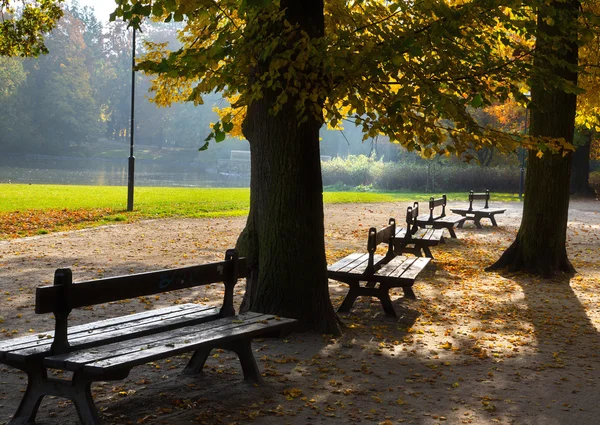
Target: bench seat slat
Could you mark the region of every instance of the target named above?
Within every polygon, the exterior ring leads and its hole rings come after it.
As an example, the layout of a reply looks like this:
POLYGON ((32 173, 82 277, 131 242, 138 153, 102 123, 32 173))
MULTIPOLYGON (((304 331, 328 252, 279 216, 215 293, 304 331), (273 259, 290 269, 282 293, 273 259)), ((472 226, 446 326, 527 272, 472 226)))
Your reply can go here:
MULTIPOLYGON (((340 262, 351 256, 352 256, 353 260, 352 262, 347 264, 343 267, 335 267, 337 263, 331 266, 328 266, 328 273, 330 277, 334 276, 343 275, 362 275, 365 271, 368 266, 368 261, 369 257, 368 254, 357 253, 353 253, 341 260, 340 262)), ((375 265, 383 259, 384 257, 375 253, 374 257, 374 263, 375 265)))
POLYGON ((399 279, 407 269, 411 267, 417 257, 398 256, 394 258, 387 264, 380 269, 376 274, 380 276, 385 276, 391 278, 399 279))
MULTIPOLYGON (((109 342, 113 342, 134 337, 163 331, 187 325, 199 323, 218 317, 219 308, 204 305, 188 304, 184 308, 174 309, 170 307, 163 309, 153 310, 151 316, 143 313, 121 317, 119 321, 111 319, 98 321, 75 327, 69 329, 69 340, 73 349, 79 349, 109 342)), ((15 347, 6 353, 6 357, 15 361, 21 360, 26 361, 27 357, 46 354, 50 351, 52 339, 46 337, 30 343, 15 347)), ((52 334, 49 331, 46 335, 52 334)))
POLYGON ((412 286, 417 276, 427 265, 431 260, 431 258, 425 257, 415 257, 407 259, 404 263, 398 265, 391 273, 386 276, 379 277, 378 280, 390 287, 405 286, 407 285, 412 286))
POLYGON ((507 210, 505 209, 483 208, 474 208, 470 210, 467 208, 455 208, 451 209, 452 212, 458 214, 468 214, 472 213, 485 214, 499 214, 503 213, 507 210))
MULTIPOLYGON (((55 367, 61 369, 75 371, 79 370, 87 364, 105 359, 132 353, 137 353, 155 345, 166 344, 179 337, 185 336, 186 337, 190 335, 189 329, 193 329, 193 333, 201 333, 211 330, 216 330, 228 325, 232 325, 232 320, 224 321, 220 319, 191 327, 182 328, 169 331, 104 345, 84 350, 79 350, 68 353, 48 357, 44 360, 44 364, 49 367, 55 367)), ((262 317, 262 313, 255 313, 251 312, 247 314, 246 320, 252 321, 258 317, 262 317)), ((233 317, 233 320, 242 321, 239 317, 233 317)))
POLYGON ((353 260, 347 263, 343 266, 338 268, 334 271, 341 273, 362 273, 366 269, 368 262, 369 254, 361 253, 352 253, 348 257, 352 256, 353 260))
POLYGON ((422 257, 417 257, 412 265, 402 276, 402 277, 406 279, 410 279, 414 280, 423 269, 428 265, 432 258, 422 257))
MULTIPOLYGON (((429 229, 421 228, 416 231, 412 236, 408 243, 423 243, 434 246, 440 243, 444 234, 438 229, 429 229)), ((404 242, 404 240, 406 233, 406 229, 402 228, 399 228, 396 233, 395 239, 395 244, 404 242)))
POLYGON ((188 339, 181 338, 173 342, 174 347, 170 347, 171 344, 159 346, 129 355, 99 361, 86 365, 85 370, 91 373, 97 371, 101 373, 111 369, 118 369, 129 368, 149 362, 189 352, 201 347, 211 346, 215 348, 221 344, 225 344, 231 341, 237 340, 240 335, 247 339, 260 336, 269 331, 275 331, 293 323, 291 319, 281 319, 286 323, 276 322, 268 322, 270 323, 257 322, 249 323, 225 329, 216 330, 214 331, 210 330, 201 335, 190 334, 188 339))
POLYGON ((356 252, 358 253, 353 253, 341 259, 332 265, 328 266, 328 270, 331 271, 338 271, 343 268, 359 260, 360 257, 364 256, 364 253, 360 253, 356 252))
POLYGON ((456 224, 465 219, 463 216, 456 214, 450 214, 443 217, 438 216, 433 218, 433 222, 429 220, 430 216, 428 215, 422 215, 417 218, 418 225, 427 225, 427 224, 431 225, 443 223, 456 224))
MULTIPOLYGON (((73 326, 69 328, 69 335, 74 335, 81 332, 86 332, 91 328, 93 328, 95 323, 102 323, 106 326, 116 325, 133 320, 152 317, 158 314, 159 310, 150 310, 125 316, 122 316, 85 324, 73 326)), ((51 339, 54 334, 54 330, 50 331, 17 338, 13 338, 0 341, 0 353, 10 351, 17 349, 25 345, 33 343, 36 345, 43 339, 51 339)), ((164 313, 177 312, 191 308, 195 304, 183 304, 169 307, 160 310, 164 313)))
POLYGON ((195 350, 198 346, 224 343, 242 334, 246 338, 251 338, 257 334, 261 334, 268 330, 274 330, 288 326, 295 322, 295 319, 277 318, 273 315, 254 313, 246 313, 238 316, 219 319, 211 322, 173 330, 135 339, 103 346, 84 351, 78 351, 58 356, 48 357, 43 361, 46 366, 72 371, 84 370, 89 373, 102 373, 111 369, 129 368, 152 361, 195 350))

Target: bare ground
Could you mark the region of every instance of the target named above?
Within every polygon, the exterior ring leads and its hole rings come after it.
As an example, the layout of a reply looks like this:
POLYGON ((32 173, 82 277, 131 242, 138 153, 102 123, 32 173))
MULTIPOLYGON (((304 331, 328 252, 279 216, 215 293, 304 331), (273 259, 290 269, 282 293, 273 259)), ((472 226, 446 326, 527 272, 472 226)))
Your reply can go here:
MULTIPOLYGON (((483 272, 513 240, 520 220, 520 204, 504 204, 509 210, 498 219, 500 227, 478 230, 469 225, 458 231, 459 240, 447 239, 447 243, 433 250, 436 260, 415 286, 419 301, 405 301, 398 290, 392 300, 401 317, 397 320, 386 319, 377 300, 359 299, 351 313, 340 316, 347 329, 341 338, 310 334, 293 334, 284 340, 261 340, 252 345, 266 381, 260 388, 243 383, 235 356, 217 351, 201 377, 185 377, 178 375, 186 360, 184 356, 135 368, 126 381, 97 383, 92 389, 105 424, 352 424, 532 424, 547 425, 598 424, 600 412, 597 396, 600 383, 600 311, 599 306, 600 202, 572 201, 570 210, 568 252, 578 272, 574 277, 544 281, 534 277, 483 272)), ((195 264, 222 259, 226 248, 232 247, 246 220, 236 219, 176 219, 149 221, 0 242, 0 340, 53 328, 51 318, 33 314, 34 287, 50 282, 57 267, 73 267, 75 280, 79 280, 195 264)), ((385 225, 389 216, 404 217, 404 204, 326 205, 326 239, 329 264, 353 250, 364 250, 367 227, 385 225)), ((185 301, 219 304, 222 288, 215 286, 73 312, 73 324, 185 301)), ((6 423, 15 411, 27 379, 22 372, 0 365, 0 424, 6 423)), ((38 416, 40 425, 69 425, 78 423, 74 407, 64 400, 46 397, 38 416)), ((337 308, 348 288, 331 280, 330 291, 333 303, 337 308)))

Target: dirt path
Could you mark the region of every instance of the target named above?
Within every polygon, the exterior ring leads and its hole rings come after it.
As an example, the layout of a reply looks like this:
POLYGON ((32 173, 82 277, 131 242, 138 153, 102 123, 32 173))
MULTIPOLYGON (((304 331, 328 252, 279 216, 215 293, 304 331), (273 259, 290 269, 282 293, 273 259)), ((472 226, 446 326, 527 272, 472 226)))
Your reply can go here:
MULTIPOLYGON (((285 340, 260 340, 253 344, 266 384, 258 388, 244 384, 234 356, 222 351, 210 359, 205 376, 193 378, 178 375, 186 358, 158 362, 134 369, 128 380, 95 384, 93 393, 105 424, 353 424, 533 424, 548 425, 597 424, 600 413, 597 397, 600 381, 600 301, 600 202, 573 201, 570 210, 568 251, 579 273, 571 279, 557 279, 549 283, 533 277, 491 274, 482 272, 514 238, 520 218, 520 204, 509 203, 507 214, 497 217, 501 227, 478 230, 470 226, 458 232, 458 238, 433 251, 437 260, 414 288, 420 300, 410 302, 400 299, 400 290, 391 298, 402 317, 396 321, 386 319, 378 302, 360 298, 350 314, 340 316, 347 328, 343 338, 295 333, 285 340)), ((52 328, 51 318, 33 315, 34 287, 50 282, 55 268, 72 266, 76 280, 81 280, 193 264, 221 259, 226 248, 232 247, 245 222, 243 218, 227 219, 178 219, 149 221, 0 242, 0 340, 52 328)), ((329 263, 353 250, 364 249, 367 227, 385 225, 389 216, 403 217, 406 204, 327 205, 326 210, 326 244, 329 263)), ((74 312, 73 323, 142 310, 150 304, 159 308, 180 300, 219 304, 219 286, 208 288, 74 312)), ((18 404, 27 379, 21 372, 0 365, 0 424, 7 423, 18 404)), ((47 397, 39 413, 40 424, 69 425, 77 423, 75 410, 69 402, 47 397)), ((339 305, 348 287, 332 281, 329 289, 335 306, 339 305)))

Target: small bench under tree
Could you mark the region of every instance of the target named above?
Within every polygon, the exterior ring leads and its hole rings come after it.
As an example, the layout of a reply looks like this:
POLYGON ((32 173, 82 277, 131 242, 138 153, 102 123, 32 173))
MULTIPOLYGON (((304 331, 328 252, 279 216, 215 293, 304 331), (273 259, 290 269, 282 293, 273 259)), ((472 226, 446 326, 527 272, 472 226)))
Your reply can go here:
POLYGON ((443 230, 432 228, 419 228, 418 222, 419 210, 419 203, 414 201, 413 205, 407 208, 406 219, 406 227, 396 229, 394 241, 394 251, 396 255, 407 253, 411 253, 417 256, 425 255, 430 258, 433 258, 430 248, 437 245, 443 241, 443 230))
POLYGON ((418 215, 417 222, 418 226, 422 228, 444 229, 448 230, 452 238, 456 238, 456 233, 454 229, 455 226, 461 226, 466 219, 464 216, 456 214, 446 214, 447 198, 445 194, 440 198, 431 197, 429 201, 429 214, 418 215), (438 213, 434 212, 437 207, 438 209, 438 213))
POLYGON ((349 312, 358 296, 371 296, 379 299, 387 316, 396 317, 389 293, 390 289, 399 287, 403 289, 405 297, 415 299, 415 295, 412 288, 416 278, 431 260, 430 258, 416 257, 396 256, 394 252, 394 243, 396 231, 395 219, 391 218, 388 226, 379 231, 373 227, 369 229, 366 254, 358 252, 349 255, 332 265, 328 266, 328 278, 348 284, 350 288, 345 298, 339 308, 337 312, 349 312), (375 254, 378 244, 387 244, 387 251, 385 255, 375 254))
MULTIPOLYGON (((497 226, 497 223, 495 219, 495 215, 504 213, 507 209, 495 208, 489 207, 490 195, 489 189, 482 193, 475 193, 472 189, 469 194, 469 205, 468 209, 462 208, 452 208, 451 211, 456 214, 464 216, 466 220, 474 221, 474 223, 478 229, 482 229, 481 222, 482 217, 490 220, 493 226, 497 226), (474 207, 474 201, 484 201, 485 203, 483 207, 474 207)), ((457 227, 462 228, 464 224, 464 222, 457 227)))
POLYGON ((33 424, 43 396, 50 395, 71 399, 83 425, 97 425, 101 423, 91 393, 91 383, 99 381, 125 380, 133 367, 190 352, 194 353, 185 369, 185 373, 200 373, 212 349, 219 348, 230 350, 238 354, 245 380, 258 383, 261 378, 251 347, 251 339, 289 331, 295 320, 252 312, 236 315, 233 304, 234 287, 239 277, 245 277, 245 258, 238 259, 236 250, 227 250, 225 261, 195 266, 73 283, 71 269, 58 269, 55 274, 54 285, 39 287, 36 292, 36 313, 54 313, 56 329, 43 333, 0 342, 0 362, 24 371, 28 377, 27 389, 13 418, 7 425, 33 424), (221 308, 198 304, 182 304, 70 327, 67 320, 72 309, 211 284, 222 281, 225 287, 223 302, 221 308), (71 379, 48 378, 48 368, 72 372, 71 379))

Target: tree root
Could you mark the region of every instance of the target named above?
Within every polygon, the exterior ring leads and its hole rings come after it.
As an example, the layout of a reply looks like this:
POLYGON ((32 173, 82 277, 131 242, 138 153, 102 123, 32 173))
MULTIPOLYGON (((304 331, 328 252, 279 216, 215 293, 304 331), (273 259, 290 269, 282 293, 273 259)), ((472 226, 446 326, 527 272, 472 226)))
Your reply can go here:
POLYGON ((544 278, 551 278, 560 273, 565 273, 569 275, 573 275, 575 270, 565 253, 564 257, 557 262, 553 262, 550 257, 545 255, 541 252, 530 259, 526 259, 518 239, 511 244, 511 245, 501 256, 495 263, 485 268, 486 272, 501 270, 506 270, 511 273, 518 272, 524 272, 538 275, 544 278))

